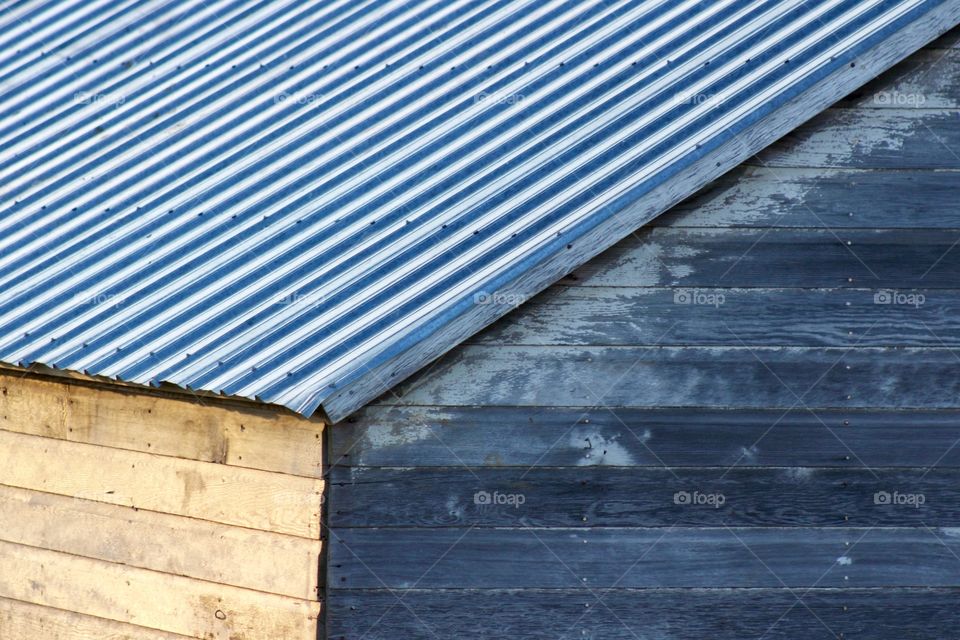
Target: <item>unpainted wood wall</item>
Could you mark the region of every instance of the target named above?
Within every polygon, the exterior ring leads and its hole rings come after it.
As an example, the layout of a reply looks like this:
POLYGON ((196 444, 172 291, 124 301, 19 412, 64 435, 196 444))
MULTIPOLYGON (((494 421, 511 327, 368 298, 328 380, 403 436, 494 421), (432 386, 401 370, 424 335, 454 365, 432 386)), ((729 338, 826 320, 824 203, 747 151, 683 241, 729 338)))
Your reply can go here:
POLYGON ((323 584, 320 512, 323 492, 323 424, 266 407, 143 393, 108 385, 90 385, 0 370, 0 637, 4 640, 58 640, 145 639, 317 640, 323 584))
POLYGON ((512 313, 331 432, 328 637, 338 640, 392 638, 932 638, 955 637, 960 626, 960 166, 960 51, 956 32, 940 40, 512 313))

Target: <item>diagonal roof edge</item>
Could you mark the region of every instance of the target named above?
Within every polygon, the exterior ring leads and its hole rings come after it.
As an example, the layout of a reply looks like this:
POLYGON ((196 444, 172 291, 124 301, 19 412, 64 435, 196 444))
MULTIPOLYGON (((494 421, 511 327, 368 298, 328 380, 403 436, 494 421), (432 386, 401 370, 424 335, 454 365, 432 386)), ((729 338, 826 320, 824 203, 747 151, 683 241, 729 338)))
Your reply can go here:
MULTIPOLYGON (((838 57, 836 67, 805 85, 798 85, 796 94, 767 115, 748 124, 739 132, 731 132, 712 149, 706 146, 698 158, 652 190, 622 208, 608 211, 575 239, 573 251, 558 247, 533 265, 519 264, 499 278, 493 289, 509 299, 528 299, 755 154, 960 23, 960 2, 943 2, 908 24, 893 25, 878 34, 861 50, 852 50, 838 57)), ((306 415, 322 408, 326 421, 338 422, 385 392, 404 379, 510 311, 511 306, 466 304, 459 314, 449 312, 437 318, 410 338, 407 348, 398 347, 392 355, 372 362, 334 393, 312 395, 291 408, 306 415)))
POLYGON ((563 0, 369 0, 299 5, 238 2, 226 13, 158 3, 144 16, 121 8, 86 14, 71 3, 41 5, 28 25, 16 11, 0 15, 25 50, 0 61, 10 82, 0 94, 4 215, 0 217, 0 361, 80 372, 94 377, 264 401, 336 422, 606 248, 960 21, 960 0, 658 0, 610 3, 563 0), (72 57, 46 56, 59 43, 74 46, 72 57))

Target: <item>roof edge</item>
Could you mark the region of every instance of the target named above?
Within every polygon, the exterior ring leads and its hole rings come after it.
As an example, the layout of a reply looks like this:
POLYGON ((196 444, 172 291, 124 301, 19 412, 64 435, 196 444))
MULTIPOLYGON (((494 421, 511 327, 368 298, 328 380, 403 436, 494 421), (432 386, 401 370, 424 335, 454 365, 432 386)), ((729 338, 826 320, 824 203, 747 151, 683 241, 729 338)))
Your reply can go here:
POLYGON ((21 377, 44 380, 64 384, 90 387, 108 391, 160 398, 167 398, 202 404, 207 403, 225 408, 252 411, 271 410, 295 416, 299 419, 312 418, 323 420, 327 424, 331 424, 322 413, 314 416, 277 403, 270 403, 243 396, 227 395, 204 390, 196 390, 167 382, 156 385, 149 385, 102 376, 97 376, 70 369, 57 369, 38 362, 23 366, 0 361, 0 377, 21 377))
MULTIPOLYGON (((526 300, 605 250, 799 126, 960 23, 960 0, 944 0, 901 28, 889 31, 885 38, 863 52, 849 51, 835 71, 819 79, 773 112, 758 120, 688 165, 625 208, 606 217, 578 238, 572 249, 555 252, 521 274, 495 288, 507 300, 526 300)), ((459 315, 437 323, 415 344, 362 373, 330 394, 318 394, 303 406, 303 410, 319 409, 328 423, 336 423, 383 394, 427 364, 513 309, 515 305, 473 304, 459 315)))

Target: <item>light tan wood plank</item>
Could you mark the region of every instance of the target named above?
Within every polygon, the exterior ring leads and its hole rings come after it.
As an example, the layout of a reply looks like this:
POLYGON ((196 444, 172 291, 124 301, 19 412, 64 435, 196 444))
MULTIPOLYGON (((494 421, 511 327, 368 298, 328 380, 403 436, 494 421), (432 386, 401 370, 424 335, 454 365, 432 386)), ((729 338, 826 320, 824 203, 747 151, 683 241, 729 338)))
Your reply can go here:
POLYGON ((315 640, 320 603, 243 589, 0 541, 0 597, 4 597, 198 638, 237 640, 283 639, 288 640, 315 640))
POLYGON ((236 527, 120 506, 0 485, 0 540, 17 543, 242 587, 305 599, 317 599, 321 541, 236 527))
POLYGON ((4 368, 0 372, 0 429, 73 441, 312 477, 322 477, 322 421, 305 419, 282 408, 267 405, 257 406, 200 397, 193 400, 139 392, 129 386, 88 385, 57 381, 4 368))
POLYGON ((193 517, 205 520, 316 539, 320 532, 320 510, 323 481, 316 479, 110 448, 30 435, 0 431, 0 484, 171 514, 193 517))
POLYGON ((154 630, 68 611, 0 598, 0 637, 4 640, 186 640, 187 636, 154 630))

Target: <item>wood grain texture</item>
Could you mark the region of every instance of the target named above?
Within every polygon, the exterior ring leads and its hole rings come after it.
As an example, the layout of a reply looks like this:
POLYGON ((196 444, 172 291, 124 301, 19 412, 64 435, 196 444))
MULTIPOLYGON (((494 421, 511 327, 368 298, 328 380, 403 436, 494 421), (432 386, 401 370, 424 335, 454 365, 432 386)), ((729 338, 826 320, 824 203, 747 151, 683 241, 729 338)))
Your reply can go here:
POLYGON ((0 534, 2 540, 143 568, 303 599, 318 599, 319 578, 318 571, 321 548, 320 541, 217 524, 204 521, 0 485, 0 508, 4 521, 0 534))
POLYGON ((290 598, 151 571, 0 541, 0 597, 61 609, 197 638, 236 640, 279 638, 295 640, 315 640, 320 603, 290 598))
POLYGON ((251 407, 200 399, 194 401, 144 394, 103 385, 89 386, 0 370, 0 429, 79 442, 311 477, 322 477, 322 423, 318 420, 309 420, 274 407, 251 407))
POLYGON ((651 527, 690 526, 716 527, 783 526, 905 526, 922 527, 925 522, 952 527, 960 526, 960 471, 953 469, 871 469, 863 467, 851 454, 850 469, 798 467, 776 468, 607 468, 601 467, 512 469, 490 468, 439 468, 431 469, 335 468, 331 476, 331 509, 329 519, 331 527, 651 527))
POLYGON ((940 50, 929 48, 917 52, 872 81, 857 89, 840 101, 834 106, 864 109, 957 109, 960 105, 960 51, 953 49, 940 50))
POLYGON ((794 591, 781 588, 738 590, 634 590, 622 589, 589 591, 525 590, 417 590, 396 592, 337 590, 328 603, 331 638, 363 637, 372 640, 390 640, 403 637, 464 638, 524 638, 547 640, 583 638, 610 640, 701 640, 711 638, 766 638, 772 640, 830 637, 890 639, 941 640, 952 635, 960 622, 960 609, 955 605, 960 592, 944 589, 821 589, 794 591))
POLYGON ((829 109, 789 133, 777 144, 758 153, 748 164, 775 168, 786 167, 859 168, 866 169, 960 169, 960 122, 955 109, 928 109, 894 108, 890 109, 829 109))
POLYGON ((739 289, 721 288, 699 289, 611 287, 572 287, 554 286, 468 341, 466 344, 552 346, 742 346, 920 346, 939 347, 960 345, 960 292, 953 290, 918 290, 902 291, 847 289, 739 289))
POLYGON ((960 176, 956 171, 917 170, 913 171, 884 170, 768 168, 743 165, 726 174, 645 227, 704 228, 732 227, 739 228, 889 229, 958 228, 960 216, 960 200, 956 196, 956 186, 960 176))
POLYGON ((393 403, 464 406, 485 405, 516 406, 554 406, 770 408, 825 407, 867 408, 894 405, 899 408, 955 408, 960 391, 957 354, 947 349, 898 349, 877 348, 839 349, 735 347, 532 347, 470 345, 441 360, 435 368, 419 375, 397 388, 399 399, 384 398, 393 403))
POLYGON ((321 480, 104 447, 24 434, 0 431, 0 484, 107 503, 196 518, 220 523, 317 539, 320 532, 320 507, 323 484, 321 480))
POLYGON ((685 467, 774 466, 849 467, 858 463, 846 460, 852 451, 870 467, 895 466, 953 468, 960 466, 960 413, 956 410, 930 411, 862 410, 789 411, 771 410, 645 409, 630 408, 600 409, 529 407, 438 407, 374 405, 331 431, 331 461, 340 466, 447 467, 512 467, 665 466, 685 467))
POLYGON ((187 636, 160 631, 58 609, 31 604, 0 597, 0 638, 7 640, 185 640, 187 636))
POLYGON ((955 556, 960 550, 960 529, 721 528, 672 528, 644 529, 608 528, 570 529, 508 529, 462 528, 381 529, 343 528, 330 541, 330 582, 340 588, 486 588, 629 588, 840 587, 960 586, 960 565, 955 556))
POLYGON ((954 245, 960 232, 949 230, 834 230, 822 229, 653 229, 630 237, 562 280, 562 284, 575 286, 792 288, 919 289, 956 288, 956 274, 960 272, 960 253, 954 245))

